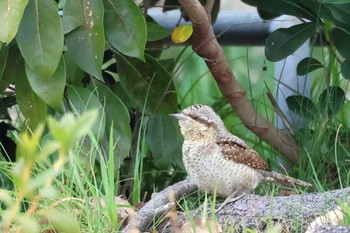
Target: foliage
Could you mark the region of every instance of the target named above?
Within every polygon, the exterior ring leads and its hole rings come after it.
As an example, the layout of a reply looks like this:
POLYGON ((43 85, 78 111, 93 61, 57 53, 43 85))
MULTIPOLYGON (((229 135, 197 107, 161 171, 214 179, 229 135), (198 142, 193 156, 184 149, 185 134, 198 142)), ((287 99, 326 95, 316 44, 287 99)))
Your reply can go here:
MULTIPOLYGON (((103 230, 110 232, 117 229, 120 223, 116 211, 115 194, 123 194, 131 198, 135 206, 152 193, 184 177, 181 155, 181 139, 176 122, 167 115, 195 102, 211 103, 235 133, 242 137, 256 141, 242 126, 236 126, 237 119, 228 109, 202 61, 189 48, 181 47, 171 48, 172 52, 166 51, 159 40, 169 36, 170 32, 148 17, 146 5, 137 6, 133 0, 118 1, 114 0, 48 0, 4 1, 0 6, 0 27, 4 29, 0 33, 0 115, 2 119, 0 140, 4 147, 2 154, 10 160, 15 161, 11 179, 15 192, 2 189, 0 195, 5 207, 2 212, 2 228, 5 232, 11 225, 19 231, 21 227, 38 231, 49 222, 56 231, 66 231, 61 227, 69 227, 69 232, 89 231, 94 232, 103 230), (71 214, 52 203, 62 197, 79 198, 79 213, 71 214), (89 197, 106 202, 107 213, 91 208, 88 201, 89 197), (21 130, 17 148, 17 159, 13 154, 14 137, 6 132, 21 130), (20 113, 18 118, 11 121, 8 109, 18 107, 20 113), (91 128, 89 140, 79 140, 91 128), (43 127, 43 122, 48 119, 48 134, 43 127), (67 111, 82 116, 75 120, 67 111), (55 121, 53 117, 63 117, 60 121, 55 121), (16 9, 17 15, 7 9, 16 9), (92 124, 94 118, 99 119, 92 124)), ((296 132, 295 137, 300 143, 304 159, 300 160, 296 169, 300 177, 305 176, 326 188, 341 187, 349 182, 349 175, 346 168, 349 162, 349 112, 344 90, 350 73, 348 45, 349 29, 349 3, 342 1, 297 1, 244 0, 257 7, 262 16, 271 19, 283 13, 308 19, 304 23, 285 29, 280 29, 270 35, 266 42, 265 54, 270 61, 283 60, 311 37, 312 47, 317 43, 324 45, 327 50, 324 56, 306 58, 299 63, 296 72, 300 75, 324 71, 318 82, 325 84, 318 93, 316 87, 311 99, 299 94, 286 99, 289 108, 294 112, 308 119, 310 124, 296 132)), ((273 114, 270 106, 264 99, 264 86, 250 80, 249 56, 256 58, 255 49, 243 49, 242 57, 229 57, 238 51, 231 48, 225 48, 229 58, 251 99, 257 109, 272 120, 273 114), (236 65, 237 60, 243 60, 244 66, 236 65)), ((260 142, 256 148, 262 155, 273 153, 270 148, 260 142)), ((190 36, 188 25, 185 31, 174 36, 182 42, 182 36, 190 36)), ((215 1, 213 20, 217 17, 219 1, 215 1)), ((176 7, 177 1, 166 0, 166 4, 176 7)), ((264 61, 255 61, 250 64, 261 62, 262 70, 266 69, 264 61)), ((270 76, 259 71, 259 79, 270 76)))
POLYGON ((302 162, 299 168, 299 174, 304 173, 305 177, 312 176, 326 186, 334 188, 343 186, 341 180, 348 180, 347 168, 349 159, 349 147, 347 142, 349 135, 349 125, 347 120, 341 116, 348 115, 348 104, 345 100, 346 95, 343 88, 347 88, 349 77, 349 53, 348 44, 350 32, 350 10, 350 1, 323 1, 315 0, 305 1, 291 0, 278 2, 267 0, 260 1, 252 0, 242 0, 246 3, 258 7, 261 16, 270 19, 282 14, 292 15, 306 19, 303 23, 287 28, 279 29, 269 35, 266 41, 265 50, 267 58, 272 61, 278 61, 292 54, 309 38, 312 46, 319 44, 327 49, 328 55, 322 57, 322 62, 311 56, 300 61, 297 67, 297 75, 307 75, 311 72, 322 68, 324 72, 318 79, 319 83, 324 82, 325 86, 321 87, 321 93, 316 93, 312 100, 300 94, 288 97, 286 101, 290 110, 308 119, 310 123, 307 127, 299 130, 295 135, 308 159, 302 162), (316 170, 310 169, 309 162, 313 163, 316 170), (309 138, 306 142, 305 137, 309 138))
MULTIPOLYGON (((0 39, 0 115, 5 131, 0 140, 4 147, 2 154, 13 161, 13 136, 7 135, 7 131, 33 131, 50 116, 60 117, 69 111, 79 116, 88 110, 97 109, 97 122, 90 128, 94 140, 83 144, 77 156, 86 155, 88 161, 96 158, 93 163, 85 166, 83 170, 88 173, 90 167, 103 166, 104 158, 113 159, 114 172, 120 181, 117 188, 118 193, 132 198, 134 204, 140 203, 142 196, 164 188, 171 182, 185 178, 181 157, 181 138, 176 122, 168 114, 194 103, 211 103, 237 135, 256 142, 256 138, 239 124, 236 116, 229 112, 215 83, 209 75, 204 62, 186 47, 164 48, 161 40, 172 34, 147 15, 147 4, 138 5, 132 0, 20 0, 12 1, 6 0, 0 3, 0 39), (18 108, 19 118, 11 119, 8 110, 18 108), (101 151, 98 156, 91 156, 91 143, 101 151), (115 136, 116 142, 110 139, 111 134, 115 136), (16 9, 16 15, 8 9, 16 9)), ((349 154, 347 141, 348 123, 340 130, 338 122, 345 122, 349 113, 345 107, 349 104, 345 100, 344 79, 350 79, 349 57, 347 41, 350 34, 348 4, 343 1, 298 1, 244 0, 244 2, 258 7, 259 12, 266 18, 273 18, 283 13, 301 17, 309 21, 287 29, 280 29, 270 35, 266 43, 266 57, 272 61, 284 59, 311 37, 312 45, 318 43, 326 46, 328 55, 321 60, 315 57, 305 58, 298 66, 297 70, 300 75, 323 69, 326 86, 311 99, 298 95, 288 98, 287 102, 291 110, 309 119, 310 123, 307 128, 296 133, 295 137, 299 139, 305 154, 315 156, 310 159, 318 169, 317 159, 325 167, 334 165, 334 160, 342 166, 346 166, 349 154), (338 157, 333 156, 334 149, 339 153, 338 157), (306 142, 305 137, 315 139, 306 142)), ((264 86, 250 80, 250 64, 261 62, 261 70, 271 70, 271 62, 259 61, 254 48, 225 48, 230 62, 234 65, 244 89, 249 91, 249 96, 257 109, 272 121, 273 114, 271 105, 265 100, 264 86), (239 53, 242 57, 230 56, 239 53)), ((297 168, 300 174, 306 170, 308 177, 316 177, 321 171, 314 172, 308 165, 309 160, 302 160, 297 168)), ((256 77, 270 84, 274 81, 267 78, 272 74, 258 70, 256 77)), ((269 147, 261 142, 254 148, 262 154, 273 153, 269 147)), ((182 41, 182 36, 191 36, 188 26, 174 36, 182 41)), ((221 1, 216 0, 213 10, 212 23, 216 19, 221 1)), ((323 177, 328 181, 335 177, 333 168, 323 177)), ((175 7, 179 5, 176 0, 165 0, 166 4, 175 7)), ((340 186, 340 177, 330 187, 340 186)), ((66 137, 58 139, 72 146, 66 137)), ((96 176, 106 178, 103 169, 96 176)), ((70 133, 76 133, 77 128, 72 128, 70 133)), ((111 180, 103 182, 110 185, 111 180)), ((345 176, 345 172, 338 175, 345 176)))
MULTIPOLYGON (((114 153, 117 171, 130 167, 135 161, 135 154, 140 148, 130 149, 137 146, 138 136, 132 137, 132 131, 151 132, 155 134, 178 131, 168 114, 177 111, 177 98, 172 78, 172 71, 175 64, 173 59, 162 60, 157 56, 145 52, 147 41, 156 41, 169 36, 170 32, 158 25, 149 17, 145 18, 140 8, 131 0, 123 1, 123 5, 116 0, 97 1, 85 0, 48 1, 44 0, 30 0, 28 1, 5 1, 0 4, 1 21, 0 25, 3 29, 0 36, 0 83, 2 95, 0 111, 6 131, 1 141, 4 146, 2 153, 8 159, 15 160, 14 150, 9 150, 14 143, 13 137, 7 135, 8 131, 15 131, 14 126, 21 131, 32 130, 42 124, 48 115, 62 114, 69 111, 80 114, 90 109, 98 109, 98 122, 92 127, 92 132, 102 148, 108 147, 108 131, 113 125, 113 132, 118 139, 114 153), (164 119, 165 127, 159 130, 155 123, 147 124, 148 119, 153 116, 164 119), (7 110, 18 107, 21 117, 12 122, 7 110), (5 88, 14 83, 10 90, 5 88), (143 124, 139 125, 140 119, 144 119, 143 124), (14 97, 16 101, 8 101, 14 97), (131 159, 125 159, 130 155, 131 159), (12 10, 17 11, 14 15, 12 10)), ((150 161, 147 170, 158 168, 166 169, 174 163, 181 167, 180 153, 178 149, 168 155, 167 145, 161 152, 157 147, 138 144, 146 149, 138 159, 153 159, 150 150, 154 152, 155 164, 150 161)), ((180 141, 172 143, 170 139, 166 143, 180 149, 180 141)), ((154 145, 152 137, 148 137, 149 144, 154 145)), ((169 181, 164 180, 164 185, 169 181)))
POLYGON ((191 37, 193 30, 191 25, 181 25, 177 27, 173 30, 173 31, 171 35, 172 41, 175 43, 182 43, 186 41, 191 37))
POLYGON ((12 193, 4 189, 0 189, 0 198, 3 204, 1 212, 1 219, 0 226, 2 232, 39 232, 50 225, 54 231, 71 232, 80 232, 80 226, 75 218, 70 213, 63 209, 52 206, 45 208, 39 207, 39 202, 43 199, 54 201, 59 196, 59 192, 52 184, 55 177, 59 175, 68 159, 70 152, 76 141, 78 141, 89 132, 97 117, 97 110, 88 111, 76 120, 71 112, 67 114, 59 121, 51 117, 48 118, 48 131, 53 140, 42 141, 44 126, 39 124, 37 128, 31 135, 28 131, 19 135, 17 151, 17 161, 11 170, 11 175, 16 193, 12 193), (27 211, 21 212, 21 206, 26 203, 28 206, 27 211))

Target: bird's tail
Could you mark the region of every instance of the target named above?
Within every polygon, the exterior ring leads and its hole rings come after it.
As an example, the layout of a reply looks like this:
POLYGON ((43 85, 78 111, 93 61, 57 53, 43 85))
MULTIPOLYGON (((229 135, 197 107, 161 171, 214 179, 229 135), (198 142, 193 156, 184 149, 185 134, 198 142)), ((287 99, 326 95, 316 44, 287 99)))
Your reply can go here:
POLYGON ((267 182, 275 182, 286 185, 287 186, 300 186, 309 187, 313 186, 313 185, 304 181, 291 177, 275 172, 271 171, 261 171, 263 176, 264 176, 264 181, 267 182))

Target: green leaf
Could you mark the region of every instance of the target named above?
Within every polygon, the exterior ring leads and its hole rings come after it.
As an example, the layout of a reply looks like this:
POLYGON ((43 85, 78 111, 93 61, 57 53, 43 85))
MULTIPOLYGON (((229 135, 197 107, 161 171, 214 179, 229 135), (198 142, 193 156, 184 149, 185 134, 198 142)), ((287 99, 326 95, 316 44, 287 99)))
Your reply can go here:
MULTIPOLYGON (((96 122, 96 121, 101 115, 100 109, 95 109, 93 108, 87 111, 86 111, 81 115, 75 121, 74 127, 75 131, 73 135, 75 141, 79 140, 84 136, 91 130, 93 130, 94 125, 96 122)), ((64 121, 61 122, 64 124, 64 121)), ((98 119, 101 120, 101 119, 102 118, 98 119)))
POLYGON ((350 20, 350 4, 343 4, 335 5, 331 4, 326 6, 327 7, 330 9, 333 16, 336 20, 338 20, 343 23, 348 24, 349 24, 350 20))
MULTIPOLYGON (((40 232, 41 230, 40 224, 39 224, 38 220, 31 216, 25 215, 18 215, 16 220, 18 223, 22 228, 22 229, 26 229, 26 232, 40 232)), ((8 214, 6 213, 2 213, 6 216, 8 214)), ((9 214, 11 214, 10 212, 9 214)))
POLYGON ((106 36, 114 48, 126 55, 131 57, 135 57, 143 61, 144 61, 144 53, 146 42, 147 37, 146 33, 146 23, 142 13, 136 4, 133 0, 106 0, 105 7, 105 14, 104 23, 106 34, 106 36))
POLYGON ((67 54, 81 69, 100 80, 103 81, 102 74, 102 68, 105 45, 105 39, 103 25, 103 18, 104 12, 102 0, 67 0, 65 5, 63 18, 68 17, 68 19, 63 19, 64 22, 69 21, 73 18, 79 22, 71 22, 73 26, 81 25, 65 35, 65 39, 67 47, 67 54))
POLYGON ((76 218, 72 214, 68 212, 63 209, 49 208, 39 210, 37 214, 46 220, 49 224, 49 229, 51 229, 55 232, 62 232, 79 233, 81 232, 79 223, 76 218))
POLYGON ((0 50, 0 81, 1 79, 5 69, 8 57, 9 46, 3 46, 0 50))
POLYGON ((117 62, 117 69, 121 85, 129 97, 138 108, 142 110, 145 103, 146 103, 146 111, 156 112, 165 114, 174 113, 177 109, 177 100, 175 91, 175 87, 172 81, 172 78, 165 68, 161 66, 157 60, 146 54, 145 57, 145 63, 133 58, 128 58, 116 52, 115 54, 117 62))
POLYGON ((58 0, 58 8, 61 9, 63 8, 66 2, 66 0, 58 0))
POLYGON ((329 4, 322 4, 316 1, 312 0, 313 1, 299 1, 304 7, 306 9, 310 9, 316 15, 319 20, 320 18, 329 20, 333 23, 337 24, 338 22, 334 17, 332 13, 330 8, 331 8, 329 4))
POLYGON ((320 104, 320 105, 327 110, 327 115, 330 117, 335 116, 343 104, 345 99, 345 92, 339 87, 333 86, 331 86, 327 88, 320 94, 319 98, 320 104))
POLYGON ((261 18, 265 20, 270 20, 275 18, 281 15, 279 14, 271 13, 260 8, 256 9, 258 10, 258 13, 261 18))
POLYGON ((146 139, 152 153, 154 160, 155 165, 159 168, 163 169, 167 169, 173 162, 177 157, 181 157, 181 147, 182 141, 180 137, 176 137, 174 132, 178 131, 178 124, 173 118, 169 116, 164 115, 162 116, 153 116, 148 122, 146 139))
POLYGON ((23 15, 24 10, 28 2, 28 0, 1 0, 0 3, 0 41, 4 43, 10 43, 15 36, 17 32, 19 25, 23 15))
POLYGON ((176 64, 175 59, 171 58, 167 59, 159 60, 159 62, 163 68, 165 68, 170 74, 172 73, 174 69, 176 64))
POLYGON ((47 107, 46 103, 39 98, 34 92, 31 87, 26 76, 25 71, 24 63, 21 61, 13 75, 15 80, 16 90, 16 98, 19 108, 21 112, 28 122, 27 123, 30 129, 34 130, 39 124, 45 122, 47 114, 47 107))
MULTIPOLYGON (((117 82, 110 86, 110 88, 114 94, 118 96, 127 108, 127 109, 134 108, 135 106, 125 90, 123 88, 120 82, 117 82)), ((119 74, 118 76, 118 81, 119 79, 119 74)))
POLYGON ((62 112, 61 103, 66 82, 66 74, 65 63, 62 55, 60 63, 56 70, 52 76, 47 78, 43 78, 35 73, 27 64, 26 67, 26 73, 30 84, 34 92, 46 103, 57 111, 62 112))
POLYGON ((9 190, 4 189, 0 189, 0 198, 1 202, 3 202, 6 206, 10 206, 13 205, 14 200, 12 195, 13 193, 9 190))
POLYGON ((158 23, 154 22, 147 22, 147 41, 155 41, 163 39, 169 36, 171 32, 167 29, 159 25, 158 23))
POLYGON ((316 19, 316 15, 307 8, 305 8, 299 0, 285 0, 281 1, 269 0, 243 0, 241 1, 249 5, 255 6, 265 11, 270 13, 279 15, 282 14, 291 15, 303 18, 310 19, 316 19))
MULTIPOLYGON (((40 191, 42 191, 43 188, 40 187, 42 187, 61 173, 61 170, 57 169, 49 168, 47 168, 39 174, 36 174, 34 177, 30 178, 30 179, 26 185, 25 189, 27 194, 29 194, 37 190, 38 188, 42 188, 41 189, 40 191)), ((57 151, 58 148, 53 148, 56 150, 51 150, 52 153, 56 153, 54 152, 57 151)), ((37 156, 38 153, 34 155, 37 156)), ((58 144, 57 142, 56 146, 58 144)))
POLYGON ((341 65, 341 73, 342 75, 345 79, 350 80, 350 60, 345 60, 341 65))
POLYGON ((104 84, 97 82, 97 90, 99 98, 101 103, 104 103, 106 116, 106 132, 109 132, 110 127, 113 123, 114 137, 118 139, 115 149, 115 153, 118 160, 118 165, 128 154, 130 149, 132 138, 130 124, 130 118, 129 113, 123 102, 106 86, 104 84))
POLYGON ((266 41, 265 53, 267 58, 271 61, 278 61, 283 59, 290 55, 294 52, 309 38, 315 34, 316 30, 316 23, 301 23, 303 24, 296 25, 289 28, 281 28, 271 33, 268 37, 266 41))
POLYGON ((53 75, 60 61, 63 48, 63 31, 57 5, 53 0, 30 0, 24 12, 23 18, 20 24, 16 38, 19 47, 26 62, 35 73, 43 78, 47 78, 53 75))
POLYGON ((98 115, 97 119, 99 120, 98 123, 94 124, 91 130, 93 135, 98 141, 102 140, 105 133, 106 116, 104 110, 104 108, 96 95, 88 89, 83 87, 71 85, 67 87, 67 94, 69 103, 71 108, 73 112, 77 112, 78 115, 82 115, 86 111, 90 109, 98 109, 98 115))
POLYGON ((350 1, 348 0, 316 0, 320 3, 327 4, 342 4, 349 3, 350 1))
POLYGON ((74 117, 73 113, 69 112, 63 115, 63 116, 59 121, 50 115, 48 118, 48 126, 50 130, 50 133, 56 141, 59 141, 67 150, 73 147, 77 140, 78 141, 90 131, 96 121, 98 114, 98 109, 91 109, 93 110, 86 111, 81 115, 77 118, 74 117))
MULTIPOLYGON (((350 126, 350 103, 349 101, 345 101, 342 108, 340 110, 338 114, 337 115, 337 119, 343 124, 348 126, 349 124, 350 126)), ((344 134, 344 136, 346 135, 348 134, 344 134)))
POLYGON ((297 75, 299 76, 304 75, 313 71, 317 69, 325 67, 316 59, 311 57, 307 57, 300 61, 298 65, 297 66, 297 75))
POLYGON ((317 108, 313 102, 308 98, 304 96, 300 95, 294 95, 286 98, 286 102, 289 109, 295 113, 299 114, 301 116, 311 119, 315 118, 317 113, 317 108))
POLYGON ((341 28, 340 28, 337 27, 332 30, 331 35, 335 45, 339 53, 346 59, 350 59, 350 52, 349 48, 350 34, 349 32, 341 28))
POLYGON ((0 76, 0 92, 2 93, 10 84, 14 82, 16 75, 16 73, 19 68, 23 63, 24 62, 19 50, 16 44, 12 42, 9 46, 9 52, 7 52, 11 55, 7 57, 6 65, 3 72, 2 76, 0 76))
MULTIPOLYGON (((70 57, 65 54, 64 57, 66 69, 66 73, 67 83, 75 85, 81 85, 83 84, 83 80, 86 73, 77 66, 70 58, 70 57)), ((90 81, 88 77, 87 80, 89 80, 90 81)))
POLYGON ((62 19, 63 30, 64 34, 66 34, 72 31, 80 26, 81 26, 81 22, 76 18, 72 16, 64 16, 62 19))

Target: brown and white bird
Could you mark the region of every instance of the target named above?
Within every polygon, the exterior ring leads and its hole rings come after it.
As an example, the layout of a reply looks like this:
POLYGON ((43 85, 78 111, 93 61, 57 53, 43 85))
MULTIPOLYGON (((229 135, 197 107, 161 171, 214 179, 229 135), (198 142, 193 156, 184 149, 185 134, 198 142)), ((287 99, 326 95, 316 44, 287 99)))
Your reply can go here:
POLYGON ((273 182, 282 183, 288 185, 310 186, 312 185, 300 180, 271 171, 268 165, 259 155, 256 151, 251 148, 241 139, 231 134, 225 127, 222 120, 209 106, 198 104, 184 109, 181 113, 171 114, 178 119, 181 132, 184 138, 184 141, 182 149, 184 166, 190 178, 197 184, 200 189, 204 189, 211 193, 217 192, 219 196, 227 197, 252 192, 261 182, 273 182))

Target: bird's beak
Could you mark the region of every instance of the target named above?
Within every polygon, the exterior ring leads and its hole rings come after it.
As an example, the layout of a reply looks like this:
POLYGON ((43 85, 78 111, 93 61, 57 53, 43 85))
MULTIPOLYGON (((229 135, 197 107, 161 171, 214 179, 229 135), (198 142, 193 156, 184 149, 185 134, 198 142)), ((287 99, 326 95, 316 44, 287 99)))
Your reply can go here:
POLYGON ((182 120, 186 119, 186 116, 182 113, 175 113, 173 114, 169 114, 169 115, 174 117, 178 120, 182 120))

